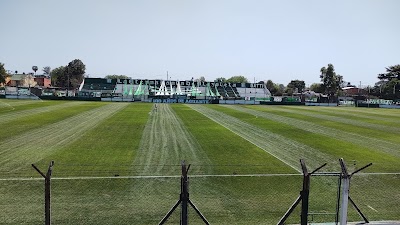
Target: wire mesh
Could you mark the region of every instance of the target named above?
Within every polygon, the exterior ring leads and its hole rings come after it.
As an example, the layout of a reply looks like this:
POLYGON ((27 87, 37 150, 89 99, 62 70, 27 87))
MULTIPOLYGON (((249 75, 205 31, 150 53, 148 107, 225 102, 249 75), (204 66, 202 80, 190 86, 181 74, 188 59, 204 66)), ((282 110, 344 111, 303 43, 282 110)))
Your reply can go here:
MULTIPOLYGON (((80 165, 80 168, 89 168, 78 173, 77 169, 68 174, 67 170, 56 164, 51 182, 51 212, 53 224, 158 224, 165 215, 179 199, 180 191, 180 165, 164 165, 156 176, 134 169, 136 166, 117 166, 99 169, 94 165, 80 165)), ((248 167, 236 166, 232 165, 218 168, 195 169, 196 165, 192 165, 189 174, 189 191, 191 200, 211 224, 276 224, 296 199, 302 188, 302 176, 298 174, 251 174, 248 167), (232 171, 225 174, 204 174, 208 171, 232 171), (198 172, 192 174, 192 170, 198 172)), ((44 224, 44 179, 34 172, 30 174, 21 171, 1 175, 0 182, 0 224, 44 224)), ((355 175, 351 180, 350 196, 369 220, 400 220, 400 175, 392 174, 360 174, 355 175)), ((311 176, 309 218, 310 223, 335 222, 339 184, 337 176, 311 176)), ((287 220, 286 224, 300 224, 300 204, 287 220)), ((204 224, 194 210, 189 206, 189 224, 204 224)), ((178 207, 165 224, 180 224, 180 207, 178 207)), ((358 221, 362 220, 353 207, 349 205, 349 221, 358 221)))
POLYGON ((314 223, 320 223, 327 222, 336 223, 338 216, 338 197, 340 194, 340 175, 336 176, 313 176, 311 179, 310 191, 309 206, 309 214, 308 221, 314 223))
POLYGON ((0 183, 0 224, 43 224, 44 220, 44 180, 26 179, 28 180, 1 180, 0 183))

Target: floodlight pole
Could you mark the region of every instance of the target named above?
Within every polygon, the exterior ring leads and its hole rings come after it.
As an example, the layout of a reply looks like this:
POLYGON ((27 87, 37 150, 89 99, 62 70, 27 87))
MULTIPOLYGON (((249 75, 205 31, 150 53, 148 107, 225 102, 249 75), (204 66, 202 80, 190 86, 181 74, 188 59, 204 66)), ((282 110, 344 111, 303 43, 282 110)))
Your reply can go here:
POLYGON ((365 223, 369 223, 368 219, 365 216, 351 198, 349 194, 350 190, 350 180, 353 175, 366 168, 372 165, 372 163, 370 163, 365 166, 360 168, 353 172, 353 173, 349 174, 346 166, 344 162, 343 158, 339 159, 339 160, 342 172, 341 176, 342 190, 342 195, 340 213, 340 225, 346 225, 347 223, 347 219, 348 205, 349 201, 357 211, 360 216, 364 219, 365 223))
POLYGON ((48 168, 46 175, 39 170, 34 164, 31 164, 34 169, 44 178, 45 178, 45 225, 50 225, 51 223, 51 209, 50 205, 51 201, 50 202, 51 194, 51 180, 52 172, 54 164, 54 161, 51 161, 48 168))
POLYGON ((328 164, 326 163, 324 164, 319 167, 310 173, 309 173, 307 168, 303 159, 300 159, 300 163, 302 168, 303 176, 303 186, 299 196, 280 220, 277 225, 283 225, 286 220, 290 215, 299 203, 302 202, 301 215, 301 225, 307 225, 308 223, 308 214, 310 183, 310 177, 315 173, 322 168, 328 164))

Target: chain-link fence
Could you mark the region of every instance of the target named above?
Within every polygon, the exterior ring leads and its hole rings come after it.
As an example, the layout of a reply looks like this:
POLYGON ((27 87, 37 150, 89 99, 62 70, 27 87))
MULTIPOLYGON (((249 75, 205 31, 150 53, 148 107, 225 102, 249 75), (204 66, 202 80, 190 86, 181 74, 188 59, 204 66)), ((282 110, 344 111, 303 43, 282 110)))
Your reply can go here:
MULTIPOLYGON (((165 215, 180 198, 181 188, 180 165, 168 166, 174 175, 163 176, 137 175, 123 175, 123 170, 110 172, 109 177, 105 173, 93 174, 87 176, 74 173, 70 176, 65 172, 57 174, 57 163, 51 181, 51 216, 52 224, 158 224, 165 215)), ((189 191, 191 200, 211 224, 276 224, 296 199, 301 191, 303 178, 301 174, 237 174, 221 175, 197 174, 191 173, 197 169, 193 165, 189 172, 189 191)), ((44 224, 44 179, 33 172, 32 177, 7 177, 3 174, 0 180, 0 224, 44 224)), ((400 175, 394 174, 357 174, 351 180, 350 196, 359 207, 369 220, 400 220, 400 175)), ((338 206, 339 176, 313 176, 311 178, 308 221, 313 222, 335 222, 338 206)), ((300 224, 301 203, 289 217, 285 224, 300 224)), ((204 224, 193 208, 189 207, 188 216, 190 224, 204 224)), ((165 224, 179 224, 180 218, 180 206, 172 214, 165 224)), ((362 220, 353 207, 349 204, 349 221, 358 221, 362 220)), ((239 165, 234 171, 242 171, 239 165)))

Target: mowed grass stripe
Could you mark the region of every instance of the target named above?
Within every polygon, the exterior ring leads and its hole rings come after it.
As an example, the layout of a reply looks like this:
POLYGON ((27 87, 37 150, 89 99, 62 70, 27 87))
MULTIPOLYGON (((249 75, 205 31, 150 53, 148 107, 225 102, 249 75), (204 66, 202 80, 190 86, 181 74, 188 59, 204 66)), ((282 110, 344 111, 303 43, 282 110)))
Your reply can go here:
MULTIPOLYGON (((371 123, 392 126, 395 124, 399 124, 400 126, 400 119, 393 117, 381 115, 373 115, 349 111, 352 109, 348 107, 325 107, 303 106, 297 106, 296 109, 301 110, 306 112, 310 112, 328 115, 335 116, 345 117, 349 119, 354 119, 364 121, 371 123), (347 110, 342 110, 344 109, 349 109, 347 110)), ((282 108, 287 108, 291 109, 293 107, 289 106, 282 106, 282 108)), ((364 109, 367 111, 370 109, 364 109)))
POLYGON ((308 160, 311 167, 319 166, 320 162, 328 162, 332 161, 332 157, 324 153, 316 154, 317 150, 311 148, 311 147, 269 131, 261 129, 258 127, 245 122, 241 120, 205 106, 193 105, 191 107, 216 122, 225 127, 249 142, 259 147, 299 172, 301 171, 299 164, 299 159, 304 159, 308 160))
POLYGON ((133 175, 136 167, 131 165, 137 153, 144 128, 148 119, 151 108, 151 104, 135 103, 130 103, 125 107, 116 112, 102 121, 99 121, 97 125, 76 139, 71 143, 41 160, 38 164, 45 166, 53 159, 56 163, 56 168, 54 172, 54 177, 91 176, 113 176, 117 174, 121 176, 128 176, 133 175))
POLYGON ((211 105, 212 108, 242 120, 260 128, 281 135, 286 138, 292 140, 302 143, 316 150, 315 154, 319 154, 321 152, 330 156, 331 160, 318 162, 322 165, 325 162, 329 164, 323 169, 326 171, 340 171, 340 167, 338 161, 339 158, 344 158, 347 163, 348 161, 350 167, 364 165, 373 162, 374 166, 369 168, 368 171, 391 172, 398 172, 400 167, 400 162, 399 158, 392 155, 371 149, 331 137, 311 132, 283 123, 271 119, 261 112, 255 110, 253 111, 240 107, 237 108, 228 106, 218 105, 211 105))
POLYGON ((30 101, 34 103, 26 104, 25 104, 14 106, 13 106, 7 103, 9 101, 0 101, 0 115, 5 114, 21 111, 26 110, 38 108, 42 107, 55 105, 59 104, 63 104, 64 101, 30 101))
POLYGON ((5 99, 0 99, 0 109, 5 108, 20 106, 20 105, 37 104, 43 102, 42 100, 23 100, 5 99))
POLYGON ((387 131, 396 133, 400 135, 400 127, 396 126, 389 126, 378 124, 369 123, 367 120, 354 118, 354 116, 352 119, 346 118, 341 117, 343 116, 337 116, 325 115, 318 112, 305 112, 297 108, 275 107, 274 109, 278 111, 292 113, 302 115, 309 117, 316 118, 323 120, 327 120, 339 123, 347 124, 349 125, 361 127, 380 131, 387 131))
MULTIPOLYGON (((152 111, 143 133, 140 144, 134 164, 137 165, 142 165, 136 167, 139 175, 161 175, 180 174, 180 169, 179 164, 182 160, 186 160, 190 163, 201 165, 206 165, 210 164, 210 161, 200 145, 195 138, 186 128, 182 121, 171 108, 169 104, 156 104, 159 106, 152 111), (172 165, 177 165, 179 166, 170 166, 172 165)), ((210 167, 197 166, 192 168, 191 174, 205 173, 209 173, 210 167)))
MULTIPOLYGON (((358 126, 337 121, 329 120, 300 114, 295 110, 290 112, 280 111, 281 107, 271 107, 273 108, 263 107, 270 109, 270 113, 275 113, 279 115, 282 115, 296 119, 311 121, 316 124, 327 127, 339 130, 344 130, 349 133, 352 133, 360 135, 364 137, 368 137, 374 139, 380 139, 381 141, 395 144, 400 145, 400 138, 397 137, 400 135, 400 133, 393 131, 399 127, 395 124, 387 125, 388 129, 384 130, 385 129, 378 130, 376 126, 374 129, 371 125, 369 128, 364 126, 358 126)), ((400 146, 394 149, 400 150, 400 146)))
POLYGON ((343 111, 356 113, 368 115, 382 116, 400 119, 400 113, 398 109, 394 109, 376 108, 356 107, 335 107, 332 109, 339 111, 343 111))
POLYGON ((58 109, 54 109, 51 111, 45 112, 27 117, 24 117, 1 124, 2 129, 0 129, 0 141, 2 142, 8 139, 26 132, 30 132, 35 129, 51 124, 76 115, 83 112, 99 107, 103 106, 108 103, 92 102, 88 103, 71 106, 67 108, 58 109))
POLYGON ((53 152, 59 150, 62 146, 66 145, 75 139, 79 137, 105 119, 111 116, 116 112, 127 106, 126 104, 111 103, 99 108, 94 109, 63 120, 53 124, 51 124, 11 138, 0 145, 1 152, 0 153, 1 158, 0 163, 2 170, 7 170, 11 172, 27 166, 31 163, 37 162, 53 152))
MULTIPOLYGON (((266 173, 295 173, 294 169, 267 153, 262 149, 242 138, 223 126, 210 119, 206 116, 196 111, 187 105, 179 104, 175 104, 171 106, 179 117, 180 117, 187 128, 194 136, 206 153, 212 164, 212 170, 213 174, 243 174, 266 173)), ((200 165, 193 163, 193 168, 205 165, 200 165)))
MULTIPOLYGON (((239 109, 253 113, 262 112, 258 114, 272 120, 295 127, 308 132, 320 134, 324 136, 331 137, 340 140, 355 144, 372 150, 384 152, 393 156, 400 157, 400 144, 398 144, 383 140, 362 135, 355 133, 348 132, 342 129, 333 128, 323 125, 316 123, 317 119, 311 119, 301 115, 296 114, 292 114, 281 112, 274 110, 275 107, 262 107, 246 106, 239 109)), ((324 120, 324 124, 329 123, 324 120)), ((230 106, 233 107, 239 107, 237 106, 230 106)))
POLYGON ((17 120, 24 117, 30 117, 34 115, 55 110, 62 109, 74 106, 83 104, 88 102, 78 101, 73 101, 71 102, 63 102, 60 104, 48 106, 39 105, 39 106, 40 107, 31 109, 18 111, 13 111, 8 113, 2 114, 0 114, 0 125, 7 123, 14 120, 17 120))

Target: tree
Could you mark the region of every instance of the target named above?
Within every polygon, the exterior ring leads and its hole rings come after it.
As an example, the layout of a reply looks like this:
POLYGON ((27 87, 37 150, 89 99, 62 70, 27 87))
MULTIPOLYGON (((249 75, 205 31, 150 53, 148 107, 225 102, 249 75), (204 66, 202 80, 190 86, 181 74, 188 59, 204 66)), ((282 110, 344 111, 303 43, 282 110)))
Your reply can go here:
POLYGON ((46 66, 45 68, 44 66, 42 70, 45 75, 50 75, 51 71, 51 67, 50 66, 46 66))
POLYGON ((380 79, 382 81, 391 81, 392 79, 396 79, 400 80, 400 64, 398 64, 396 65, 387 67, 386 69, 386 73, 378 74, 378 79, 380 79))
POLYGON ((72 88, 74 89, 78 87, 82 82, 84 78, 85 70, 86 68, 82 61, 78 59, 76 59, 72 61, 66 66, 61 66, 52 70, 50 74, 52 78, 52 84, 55 86, 66 88, 72 88))
POLYGON ((282 84, 275 83, 271 80, 266 80, 268 81, 264 82, 266 86, 266 88, 270 91, 271 95, 277 96, 281 96, 284 92, 285 90, 285 86, 282 84))
POLYGON ((379 96, 380 98, 396 100, 396 99, 400 99, 400 64, 395 65, 387 67, 386 69, 386 73, 378 74, 378 79, 380 80, 377 84, 376 82, 374 89, 375 89, 377 93, 379 89, 379 96))
POLYGON ((38 70, 38 67, 36 66, 32 66, 32 69, 35 73, 36 75, 36 71, 38 70))
POLYGON ((311 83, 310 90, 315 92, 318 93, 322 93, 324 92, 324 88, 322 84, 320 83, 313 83, 312 85, 311 83))
POLYGON ((343 77, 339 75, 338 76, 335 72, 334 66, 332 64, 328 64, 328 66, 327 68, 323 67, 320 69, 321 74, 320 76, 322 84, 322 85, 324 88, 324 93, 329 94, 327 95, 332 96, 340 90, 340 86, 343 81, 343 77))
POLYGON ((66 84, 67 81, 65 71, 65 66, 60 66, 60 67, 53 69, 50 74, 51 76, 51 81, 53 86, 62 87, 68 86, 66 84))
POLYGON ((4 64, 2 63, 0 63, 0 84, 5 84, 6 80, 7 77, 9 76, 5 69, 4 64))
POLYGON ((266 88, 270 91, 271 95, 276 95, 276 94, 278 90, 277 85, 276 87, 276 83, 275 85, 272 80, 267 80, 266 84, 266 88))
POLYGON ((205 78, 206 77, 202 76, 201 77, 194 80, 196 82, 205 82, 205 78))
POLYGON ((125 75, 117 75, 113 74, 115 75, 106 75, 105 78, 108 79, 129 79, 129 77, 125 75))
POLYGON ((218 78, 214 81, 217 82, 222 83, 226 83, 226 81, 227 83, 226 78, 222 77, 218 78))
POLYGON ((305 88, 305 82, 301 80, 291 80, 291 82, 287 85, 287 89, 291 89, 292 91, 292 93, 302 93, 305 88))
POLYGON ((83 81, 86 67, 81 60, 77 59, 76 59, 72 61, 65 67, 65 74, 67 77, 67 87, 70 88, 72 87, 73 89, 77 88, 82 81, 83 81))
POLYGON ((232 77, 226 80, 226 82, 231 83, 248 83, 247 77, 246 79, 244 76, 232 76, 232 77))
POLYGON ((385 99, 389 99, 393 100, 400 99, 400 80, 396 78, 395 78, 382 84, 381 86, 377 87, 378 88, 380 93, 379 96, 381 98, 385 99))
POLYGON ((280 96, 281 94, 282 96, 286 88, 285 85, 281 84, 275 84, 275 85, 277 89, 276 95, 280 96))

